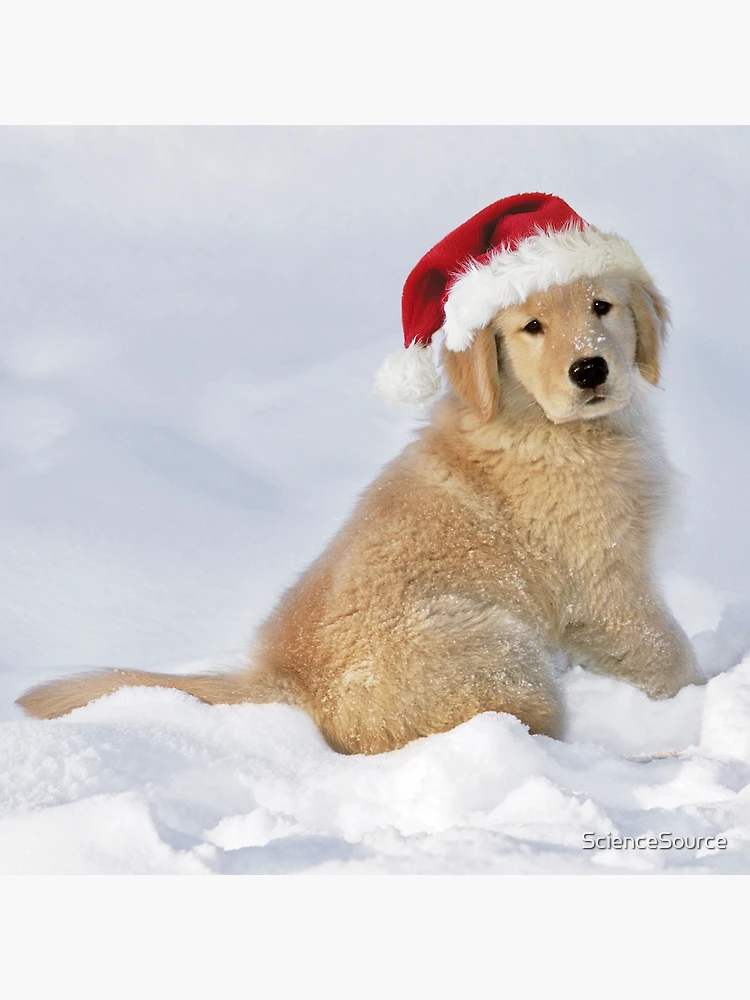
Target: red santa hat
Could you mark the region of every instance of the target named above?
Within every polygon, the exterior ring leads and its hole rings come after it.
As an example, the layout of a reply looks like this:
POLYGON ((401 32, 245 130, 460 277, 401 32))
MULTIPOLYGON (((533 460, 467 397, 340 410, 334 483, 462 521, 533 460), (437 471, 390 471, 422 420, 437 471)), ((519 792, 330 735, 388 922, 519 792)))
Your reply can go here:
POLYGON ((476 333, 485 327, 501 308, 521 303, 532 294, 585 277, 596 277, 606 274, 632 278, 650 286, 652 281, 630 244, 615 234, 602 232, 585 222, 565 201, 553 195, 532 193, 512 196, 491 204, 452 232, 423 256, 406 280, 402 297, 404 348, 387 358, 376 375, 375 392, 392 402, 425 404, 437 396, 441 388, 430 345, 433 335, 442 328, 446 349, 461 352, 470 346, 476 333))

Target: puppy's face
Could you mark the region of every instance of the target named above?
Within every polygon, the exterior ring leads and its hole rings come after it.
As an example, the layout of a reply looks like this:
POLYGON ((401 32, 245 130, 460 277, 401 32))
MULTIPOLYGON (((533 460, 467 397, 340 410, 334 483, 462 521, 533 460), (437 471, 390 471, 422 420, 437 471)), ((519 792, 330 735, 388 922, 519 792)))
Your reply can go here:
POLYGON ((595 419, 625 406, 631 398, 636 378, 640 377, 637 361, 639 333, 633 301, 635 287, 631 281, 621 278, 583 279, 533 295, 522 304, 502 310, 494 319, 491 328, 502 341, 500 352, 501 367, 509 366, 514 377, 542 408, 548 419, 555 423, 595 419))
POLYGON ((655 290, 625 278, 604 277, 597 279, 584 279, 531 296, 523 304, 502 309, 485 329, 479 331, 469 349, 458 352, 443 349, 443 366, 455 392, 487 423, 497 415, 499 406, 522 416, 537 404, 549 420, 556 423, 596 419, 624 407, 630 400, 639 377, 655 385, 659 382, 659 358, 668 319, 665 303, 655 290))

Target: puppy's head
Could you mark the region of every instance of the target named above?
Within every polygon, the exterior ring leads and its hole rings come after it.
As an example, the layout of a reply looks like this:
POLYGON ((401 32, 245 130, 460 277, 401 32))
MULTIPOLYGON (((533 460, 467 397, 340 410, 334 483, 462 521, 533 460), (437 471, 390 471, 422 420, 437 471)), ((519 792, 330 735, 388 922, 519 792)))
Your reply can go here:
POLYGON ((461 352, 443 351, 443 367, 455 392, 488 422, 496 415, 503 390, 509 392, 524 407, 536 402, 550 421, 557 423, 595 419, 626 406, 631 399, 637 380, 642 377, 655 386, 659 379, 659 358, 668 319, 665 303, 655 291, 626 278, 603 277, 581 280, 532 295, 523 304, 502 309, 485 329, 478 333, 469 349, 461 352))

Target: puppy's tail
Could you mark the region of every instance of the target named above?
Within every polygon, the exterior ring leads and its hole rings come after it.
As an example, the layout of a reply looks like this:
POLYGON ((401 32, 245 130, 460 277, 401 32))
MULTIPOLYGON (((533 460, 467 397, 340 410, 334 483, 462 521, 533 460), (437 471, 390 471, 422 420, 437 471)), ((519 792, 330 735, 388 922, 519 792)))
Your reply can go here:
POLYGON ((109 669, 57 680, 34 687, 21 696, 16 703, 34 718, 51 719, 64 715, 97 699, 128 686, 141 686, 171 688, 181 690, 208 704, 236 704, 245 702, 260 703, 279 702, 290 704, 295 702, 284 683, 264 671, 249 669, 233 673, 212 673, 188 675, 172 675, 133 670, 109 669))

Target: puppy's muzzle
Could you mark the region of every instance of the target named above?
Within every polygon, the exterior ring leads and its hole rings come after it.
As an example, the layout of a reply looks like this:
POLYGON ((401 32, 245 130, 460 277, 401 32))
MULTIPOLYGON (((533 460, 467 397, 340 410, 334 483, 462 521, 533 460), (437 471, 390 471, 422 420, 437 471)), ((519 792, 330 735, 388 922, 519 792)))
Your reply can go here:
POLYGON ((609 371, 607 363, 604 358, 597 356, 577 360, 570 366, 568 374, 572 382, 581 388, 595 388, 606 381, 609 371))

